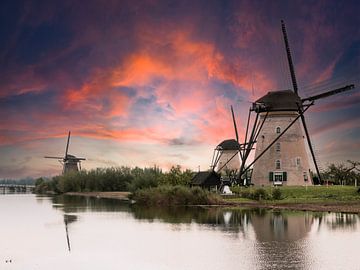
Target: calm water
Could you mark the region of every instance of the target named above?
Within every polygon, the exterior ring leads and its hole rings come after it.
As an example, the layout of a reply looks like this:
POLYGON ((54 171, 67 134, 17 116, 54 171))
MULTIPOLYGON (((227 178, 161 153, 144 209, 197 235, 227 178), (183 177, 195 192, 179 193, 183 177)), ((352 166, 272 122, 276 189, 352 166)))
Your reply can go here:
POLYGON ((0 195, 0 269, 119 269, 172 269, 297 269, 360 269, 360 219, 359 215, 283 211, 206 209, 202 208, 150 209, 131 207, 114 200, 76 197, 37 197, 30 194, 24 195, 14 194, 12 195, 0 195))

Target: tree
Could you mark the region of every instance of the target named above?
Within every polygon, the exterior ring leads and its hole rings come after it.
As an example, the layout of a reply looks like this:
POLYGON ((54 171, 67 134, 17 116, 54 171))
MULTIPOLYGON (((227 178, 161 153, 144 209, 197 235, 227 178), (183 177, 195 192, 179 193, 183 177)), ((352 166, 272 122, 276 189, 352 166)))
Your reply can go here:
POLYGON ((324 173, 324 178, 338 185, 353 185, 357 186, 357 184, 360 180, 360 173, 359 175, 360 169, 360 162, 359 162, 348 160, 348 165, 342 164, 344 163, 338 164, 330 164, 324 173))

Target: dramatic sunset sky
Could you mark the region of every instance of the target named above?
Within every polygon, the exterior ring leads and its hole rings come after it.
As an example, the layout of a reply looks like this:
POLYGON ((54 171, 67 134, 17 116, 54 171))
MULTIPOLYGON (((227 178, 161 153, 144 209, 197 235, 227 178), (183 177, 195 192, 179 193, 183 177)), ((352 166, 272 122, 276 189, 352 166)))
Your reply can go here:
MULTIPOLYGON (((56 160, 44 159, 43 155, 64 155, 68 129, 73 133, 69 153, 88 159, 82 164, 85 169, 113 166, 151 166, 155 164, 165 169, 177 164, 195 170, 209 168, 213 149, 220 141, 234 137, 229 105, 234 105, 240 134, 242 139, 250 103, 271 90, 291 89, 291 85, 281 33, 280 19, 285 19, 301 95, 304 97, 351 83, 360 84, 360 1, 167 1, 7 1, 1 1, 0 23, 0 179, 56 175, 61 172, 61 166, 56 160)), ((330 162, 341 162, 350 159, 360 161, 360 91, 357 89, 318 101, 307 113, 306 118, 322 168, 330 162)))

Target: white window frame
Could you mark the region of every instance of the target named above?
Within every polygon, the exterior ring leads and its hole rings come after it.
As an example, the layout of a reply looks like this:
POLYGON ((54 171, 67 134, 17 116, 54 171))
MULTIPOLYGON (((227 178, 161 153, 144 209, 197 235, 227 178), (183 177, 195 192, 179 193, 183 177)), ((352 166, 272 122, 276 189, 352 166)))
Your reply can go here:
POLYGON ((273 172, 273 185, 283 185, 284 180, 283 177, 283 172, 281 171, 282 172, 276 171, 278 172, 273 172))

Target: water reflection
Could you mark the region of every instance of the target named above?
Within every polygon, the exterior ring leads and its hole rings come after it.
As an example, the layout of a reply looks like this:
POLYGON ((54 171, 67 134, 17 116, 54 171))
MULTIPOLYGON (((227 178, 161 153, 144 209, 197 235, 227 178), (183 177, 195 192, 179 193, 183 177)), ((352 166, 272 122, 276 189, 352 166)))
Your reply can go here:
MULTIPOLYGON (((195 223, 235 233, 244 232, 244 228, 251 224, 257 239, 264 242, 278 241, 282 242, 291 241, 295 241, 303 239, 311 229, 314 223, 318 223, 318 229, 322 226, 326 225, 331 229, 344 229, 355 230, 360 220, 359 215, 342 213, 310 212, 297 211, 271 210, 252 208, 197 207, 143 207, 112 199, 101 199, 92 197, 70 196, 55 196, 51 198, 53 207, 64 212, 68 217, 72 217, 71 223, 77 220, 76 213, 87 212, 125 212, 131 214, 136 220, 144 220, 150 222, 158 221, 175 224, 188 224, 195 223)), ((40 202, 49 198, 38 196, 37 199, 40 202)))
POLYGON ((73 222, 77 221, 77 217, 76 215, 72 215, 64 214, 64 220, 66 235, 67 244, 69 252, 71 251, 71 247, 69 234, 68 229, 68 224, 72 223, 73 222))
POLYGON ((0 269, 98 269, 186 269, 228 269, 356 269, 357 244, 360 240, 359 215, 286 211, 275 211, 259 209, 219 208, 206 207, 148 208, 125 204, 116 200, 66 196, 43 197, 31 195, 0 195, 0 211, 2 215, 0 235, 0 269), (12 259, 11 268, 4 261, 12 259))
MULTIPOLYGON (((307 269, 312 267, 308 259, 312 256, 305 241, 314 224, 318 224, 318 231, 323 226, 327 226, 332 230, 345 228, 352 230, 356 229, 359 219, 357 215, 337 213, 336 214, 288 211, 271 211, 263 209, 251 209, 203 207, 141 207, 120 202, 116 200, 66 196, 57 196, 52 199, 53 207, 61 210, 65 213, 72 213, 72 215, 64 214, 64 222, 67 227, 68 222, 65 217, 73 217, 72 222, 77 222, 76 213, 89 211, 126 212, 132 215, 136 220, 145 221, 150 223, 159 222, 172 224, 172 229, 180 230, 179 224, 197 224, 211 230, 216 230, 228 233, 235 238, 248 239, 253 235, 256 240, 253 257, 257 269, 279 269, 280 264, 282 269, 307 269)), ((70 241, 67 232, 68 247, 70 252, 70 241)))
POLYGON ((257 250, 257 260, 259 264, 259 269, 276 269, 286 261, 287 262, 286 269, 301 269, 306 268, 307 260, 307 248, 302 240, 306 238, 312 227, 315 218, 309 212, 273 211, 263 211, 261 215, 252 215, 251 221, 257 240, 256 248, 257 250))
POLYGON ((329 214, 321 212, 319 213, 313 213, 314 217, 318 224, 318 230, 320 230, 322 226, 326 226, 332 230, 356 230, 357 226, 360 222, 360 218, 358 214, 340 213, 335 213, 329 214))

